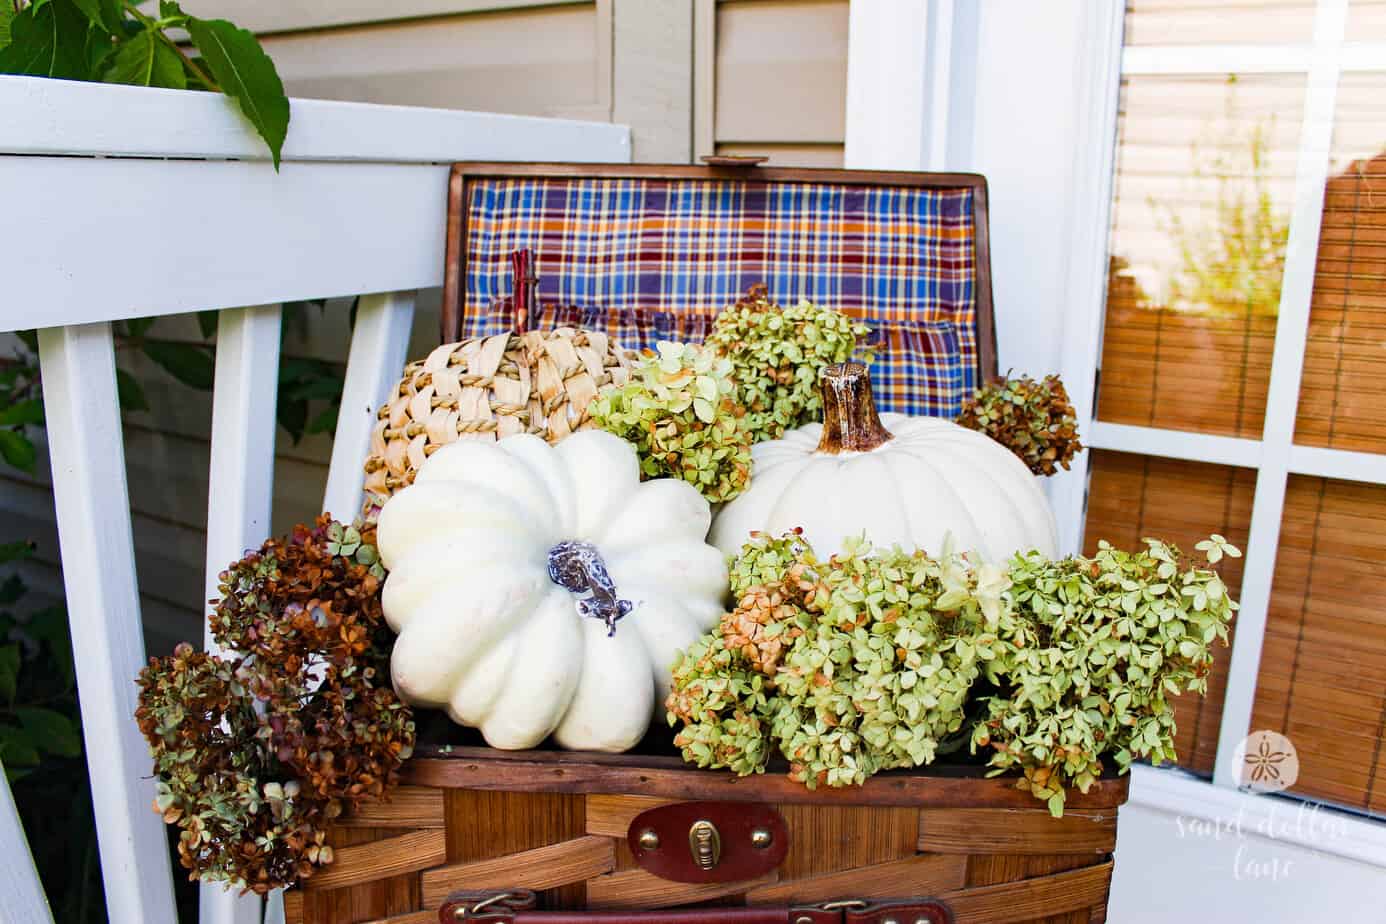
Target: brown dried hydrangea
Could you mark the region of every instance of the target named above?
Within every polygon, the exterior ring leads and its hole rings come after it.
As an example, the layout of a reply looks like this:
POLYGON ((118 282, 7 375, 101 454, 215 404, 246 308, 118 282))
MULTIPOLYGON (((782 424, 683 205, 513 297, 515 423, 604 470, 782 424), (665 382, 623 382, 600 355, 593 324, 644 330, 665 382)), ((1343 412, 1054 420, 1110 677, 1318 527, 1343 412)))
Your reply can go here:
POLYGON ((1068 470, 1072 458, 1083 448, 1078 436, 1076 413, 1058 375, 1050 375, 1038 382, 1028 377, 1013 378, 992 382, 977 390, 972 398, 967 400, 956 420, 960 425, 982 432, 1008 448, 1037 475, 1054 475, 1059 465, 1068 470))
POLYGON ((155 807, 168 823, 180 826, 179 854, 192 878, 223 881, 258 894, 299 881, 333 859, 325 840, 325 824, 344 810, 384 797, 415 742, 411 713, 387 685, 375 685, 388 663, 391 636, 382 616, 380 594, 384 572, 376 558, 374 524, 342 525, 323 515, 312 528, 299 525, 287 539, 269 541, 221 574, 221 598, 211 619, 214 638, 227 652, 215 657, 181 644, 171 657, 152 660, 139 676, 140 696, 136 719, 149 744, 159 779, 155 807))

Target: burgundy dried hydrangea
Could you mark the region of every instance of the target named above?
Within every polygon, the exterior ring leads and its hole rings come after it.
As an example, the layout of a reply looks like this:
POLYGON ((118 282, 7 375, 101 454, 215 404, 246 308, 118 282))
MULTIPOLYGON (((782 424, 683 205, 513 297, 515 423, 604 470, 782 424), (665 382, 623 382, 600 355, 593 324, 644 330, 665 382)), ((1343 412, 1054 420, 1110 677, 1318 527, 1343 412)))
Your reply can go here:
POLYGON ((1067 470, 1073 457, 1083 448, 1078 436, 1076 413, 1058 375, 1050 375, 1039 381, 1026 377, 994 381, 977 390, 965 403, 955 422, 981 432, 1007 447, 1037 475, 1054 475, 1060 465, 1067 470))
POLYGON ((192 878, 223 881, 258 894, 299 881, 333 859, 325 840, 325 825, 344 810, 385 796, 414 745, 414 726, 410 711, 378 677, 385 673, 392 636, 383 621, 380 594, 384 573, 377 558, 373 523, 347 527, 323 515, 312 528, 299 525, 287 539, 269 541, 221 574, 221 596, 211 621, 214 637, 228 652, 216 658, 181 644, 171 657, 153 660, 141 673, 137 722, 149 743, 159 779, 155 809, 180 829, 179 854, 192 878))

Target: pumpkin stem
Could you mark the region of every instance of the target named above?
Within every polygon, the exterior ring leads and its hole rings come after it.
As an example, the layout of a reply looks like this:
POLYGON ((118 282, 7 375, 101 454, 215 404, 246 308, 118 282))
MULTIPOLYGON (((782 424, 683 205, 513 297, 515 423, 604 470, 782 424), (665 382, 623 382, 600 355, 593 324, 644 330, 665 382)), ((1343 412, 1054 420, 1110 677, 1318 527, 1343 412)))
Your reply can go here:
POLYGON ((823 404, 823 432, 816 452, 828 454, 871 451, 894 437, 881 423, 872 397, 869 373, 866 366, 859 362, 845 362, 827 365, 820 374, 820 392, 823 404))

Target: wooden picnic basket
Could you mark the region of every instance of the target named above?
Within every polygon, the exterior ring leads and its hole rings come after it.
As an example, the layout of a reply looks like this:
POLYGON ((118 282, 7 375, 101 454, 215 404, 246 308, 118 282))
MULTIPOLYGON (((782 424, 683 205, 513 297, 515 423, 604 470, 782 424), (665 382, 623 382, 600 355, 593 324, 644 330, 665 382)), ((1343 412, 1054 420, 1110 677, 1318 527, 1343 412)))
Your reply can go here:
MULTIPOLYGON (((774 766, 752 778, 690 767, 673 752, 671 732, 658 721, 637 753, 613 755, 547 750, 506 752, 479 746, 460 728, 439 742, 424 735, 389 802, 369 805, 333 823, 334 861, 284 897, 289 924, 428 924, 455 921, 567 924, 578 921, 752 924, 1090 922, 1105 921, 1118 809, 1126 799, 1127 778, 1103 778, 1085 794, 1073 792, 1060 819, 1006 776, 987 778, 983 767, 942 765, 880 774, 857 787, 807 789, 774 766)), ((861 318, 873 328, 875 387, 883 410, 949 416, 995 366, 984 179, 974 175, 781 169, 720 157, 707 166, 461 164, 451 174, 442 342, 502 334, 514 325, 509 254, 527 247, 539 256, 537 299, 526 307, 531 328, 570 326, 606 332, 625 348, 650 347, 658 339, 701 340, 717 310, 760 282, 782 303, 806 297, 861 318)))

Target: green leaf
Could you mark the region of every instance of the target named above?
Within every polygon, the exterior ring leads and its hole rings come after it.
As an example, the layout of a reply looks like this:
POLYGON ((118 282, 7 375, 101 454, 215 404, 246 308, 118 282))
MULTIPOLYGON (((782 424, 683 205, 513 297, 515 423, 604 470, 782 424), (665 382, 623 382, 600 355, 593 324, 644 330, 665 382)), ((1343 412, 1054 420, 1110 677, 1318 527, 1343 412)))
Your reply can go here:
POLYGON ((307 424, 305 432, 309 434, 323 433, 334 434, 337 423, 339 408, 334 405, 323 410, 307 424))
POLYGON ((13 701, 16 692, 20 659, 20 649, 17 643, 0 647, 0 700, 7 704, 13 701))
POLYGON ((0 429, 0 458, 12 466, 22 471, 31 473, 35 470, 36 456, 36 450, 33 443, 21 432, 16 430, 0 429))
POLYGON ((0 725, 0 758, 5 764, 7 768, 11 766, 32 766, 39 763, 40 755, 29 733, 24 729, 7 725, 0 725))
POLYGON ((41 399, 27 399, 11 405, 0 411, 0 426, 17 426, 43 424, 44 419, 44 409, 41 399))
POLYGON ((9 44, 11 31, 11 22, 17 14, 12 4, 8 2, 0 2, 0 49, 9 44))
POLYGON ((66 687, 71 688, 75 681, 75 673, 71 640, 67 614, 63 606, 51 606, 36 611, 30 615, 28 623, 25 627, 25 632, 38 642, 48 642, 51 657, 66 687))
POLYGON ((209 390, 213 387, 215 365, 212 351, 201 345, 170 341, 153 340, 143 343, 144 353, 182 383, 200 390, 209 390))
POLYGON ((32 556, 35 549, 34 542, 26 540, 12 542, 0 544, 0 564, 5 564, 14 561, 24 560, 32 556))
POLYGON ((295 445, 300 441, 303 435, 307 420, 308 405, 305 400, 278 400, 276 416, 278 422, 288 432, 295 445))
POLYGON ((19 707, 14 711, 22 726, 39 749, 61 757, 79 757, 82 752, 81 736, 75 724, 67 716, 50 709, 34 707, 19 707))
POLYGON ((187 15, 181 8, 179 4, 170 0, 160 0, 159 7, 159 14, 161 19, 174 19, 184 17, 187 15))
POLYGON ((41 5, 29 5, 9 22, 10 42, 0 50, 0 73, 86 80, 89 74, 85 55, 89 26, 88 20, 72 0, 49 0, 41 5))
POLYGON ((122 35, 126 24, 122 0, 73 0, 74 4, 86 17, 93 27, 111 35, 122 35))
POLYGON ((201 334, 204 339, 211 339, 217 332, 219 320, 219 312, 215 310, 205 310, 197 313, 197 320, 201 334))
POLYGON ((147 28, 120 43, 108 68, 102 78, 104 82, 141 86, 151 86, 178 89, 186 88, 186 76, 181 59, 154 28, 147 28))
POLYGON ((274 65, 253 34, 224 20, 204 20, 192 18, 186 23, 190 38, 202 55, 223 92, 237 100, 242 110, 268 145, 277 171, 290 117, 290 105, 274 65))
POLYGON ((116 380, 119 403, 122 410, 128 412, 149 411, 149 405, 142 387, 136 378, 126 370, 116 369, 116 380))
POLYGON ((142 318, 130 319, 126 323, 130 337, 141 338, 145 336, 149 330, 157 321, 157 317, 150 317, 148 318, 142 318))

